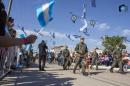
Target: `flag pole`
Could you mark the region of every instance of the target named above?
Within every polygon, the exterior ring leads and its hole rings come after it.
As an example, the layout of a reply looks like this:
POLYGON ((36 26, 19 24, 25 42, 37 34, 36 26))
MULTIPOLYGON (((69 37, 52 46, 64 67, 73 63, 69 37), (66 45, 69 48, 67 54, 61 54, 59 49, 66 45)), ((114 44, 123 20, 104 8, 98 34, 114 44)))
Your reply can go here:
POLYGON ((7 14, 7 21, 10 15, 12 4, 13 0, 9 0, 9 2, 7 14))

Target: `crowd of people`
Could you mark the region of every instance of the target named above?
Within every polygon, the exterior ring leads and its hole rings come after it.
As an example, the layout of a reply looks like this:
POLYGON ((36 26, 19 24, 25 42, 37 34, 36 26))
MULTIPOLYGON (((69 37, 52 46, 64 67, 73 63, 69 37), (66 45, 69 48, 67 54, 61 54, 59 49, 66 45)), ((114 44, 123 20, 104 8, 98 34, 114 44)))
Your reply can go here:
MULTIPOLYGON (((56 63, 57 61, 58 65, 59 65, 63 66, 63 70, 68 70, 72 63, 75 63, 75 65, 73 69, 73 73, 75 74, 78 67, 82 69, 82 74, 85 75, 86 73, 86 68, 89 68, 89 64, 90 65, 90 69, 93 69, 93 66, 96 65, 96 70, 100 69, 97 67, 100 65, 111 66, 110 71, 111 72, 113 72, 113 68, 119 66, 119 71, 120 73, 124 73, 123 66, 128 63, 129 57, 127 52, 123 52, 120 48, 118 44, 117 45, 115 50, 111 53, 98 53, 96 48, 91 52, 88 51, 87 44, 85 44, 84 40, 86 40, 82 37, 80 38, 80 42, 76 45, 75 50, 74 52, 70 52, 68 46, 64 46, 66 47, 58 53, 58 55, 57 56, 55 52, 48 52, 49 50, 47 45, 45 41, 43 39, 42 41, 38 46, 39 50, 39 54, 38 52, 34 53, 33 49, 26 50, 21 46, 24 45, 29 44, 33 44, 37 38, 38 37, 34 35, 30 35, 25 38, 16 38, 17 33, 14 27, 14 19, 11 17, 8 18, 7 13, 5 9, 5 7, 2 1, 3 0, 0 0, 0 72, 3 71, 8 71, 11 69, 15 69, 15 68, 20 66, 20 65, 28 67, 32 64, 30 63, 35 63, 35 60, 38 59, 39 61, 39 71, 45 71, 45 65, 47 60, 48 60, 49 63, 56 63), (47 59, 50 56, 52 58, 47 59)), ((4 73, 2 72, 0 75, 1 75, 4 73)))
POLYGON ((14 27, 14 19, 11 17, 7 17, 10 15, 8 14, 7 13, 5 9, 5 7, 2 1, 4 0, 0 0, 0 76, 4 75, 6 72, 10 71, 11 68, 15 68, 13 67, 16 66, 17 62, 18 49, 22 49, 20 47, 24 44, 30 44, 34 43, 37 38, 38 37, 34 35, 30 35, 25 38, 16 38, 17 33, 15 28, 14 27))

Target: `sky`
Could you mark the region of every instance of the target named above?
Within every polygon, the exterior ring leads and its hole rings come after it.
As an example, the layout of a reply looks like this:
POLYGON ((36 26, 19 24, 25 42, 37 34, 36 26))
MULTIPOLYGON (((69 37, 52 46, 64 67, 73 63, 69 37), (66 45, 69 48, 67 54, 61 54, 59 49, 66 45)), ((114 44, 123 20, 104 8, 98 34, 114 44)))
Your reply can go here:
MULTIPOLYGON (((40 7, 44 4, 49 2, 51 0, 13 0, 12 8, 11 11, 11 15, 15 20, 15 29, 17 29, 18 33, 21 33, 17 26, 21 26, 25 27, 25 28, 28 33, 28 34, 33 33, 33 29, 43 29, 42 33, 43 31, 44 36, 42 38, 39 34, 37 39, 35 45, 34 43, 34 48, 37 49, 37 45, 42 41, 40 40, 46 40, 49 47, 53 47, 52 40, 56 41, 56 45, 67 45, 72 48, 76 47, 74 46, 80 41, 75 39, 74 40, 74 41, 69 40, 65 35, 66 34, 74 35, 76 34, 84 36, 89 50, 91 50, 95 48, 96 47, 100 47, 98 48, 103 49, 101 37, 105 35, 111 36, 118 35, 128 37, 129 41, 130 39, 130 7, 130 0, 96 0, 96 6, 95 8, 91 6, 91 0, 55 0, 55 2, 53 10, 53 19, 51 22, 50 21, 46 27, 42 28, 39 23, 36 16, 36 9, 40 7), (79 19, 78 18, 75 24, 71 21, 71 16, 70 12, 80 17, 81 15, 82 17, 83 6, 84 2, 87 6, 87 10, 86 15, 87 21, 92 20, 96 20, 96 24, 94 28, 92 28, 89 24, 88 28, 88 32, 90 35, 91 36, 86 36, 79 32, 80 27, 84 26, 83 25, 82 21, 79 19), (119 12, 118 8, 120 4, 124 4, 128 6, 128 11, 126 12, 119 12), (49 34, 49 32, 54 32, 56 33, 56 37, 54 40, 49 34)), ((7 10, 9 0, 4 0, 4 2, 7 10)), ((130 43, 126 43, 128 42, 124 43, 127 45, 127 49, 130 53, 130 43)))

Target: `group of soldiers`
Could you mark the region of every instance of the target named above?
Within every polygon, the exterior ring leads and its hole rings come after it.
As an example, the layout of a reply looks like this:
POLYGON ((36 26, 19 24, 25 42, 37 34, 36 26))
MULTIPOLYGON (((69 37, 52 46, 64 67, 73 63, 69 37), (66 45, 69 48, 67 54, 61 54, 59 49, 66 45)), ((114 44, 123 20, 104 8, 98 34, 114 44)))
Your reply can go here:
MULTIPOLYGON (((84 76, 86 67, 89 67, 89 65, 90 65, 90 70, 91 68, 92 70, 93 65, 96 65, 96 71, 98 68, 99 60, 98 62, 99 58, 97 51, 96 53, 97 48, 95 48, 95 49, 92 53, 92 59, 91 63, 89 64, 86 64, 87 63, 83 61, 86 61, 87 58, 84 57, 87 57, 88 51, 87 46, 84 42, 84 38, 81 38, 80 41, 80 43, 76 45, 75 52, 79 54, 79 58, 75 65, 73 72, 74 74, 77 68, 77 66, 81 64, 82 66, 82 72, 84 76)), ((120 73, 124 73, 123 67, 125 63, 122 58, 123 58, 122 51, 122 50, 118 44, 117 43, 116 49, 112 52, 112 56, 113 60, 111 68, 110 67, 110 72, 113 73, 113 68, 117 67, 118 64, 119 68, 118 72, 120 73)))
MULTIPOLYGON (((97 52, 96 53, 97 48, 95 48, 95 49, 92 53, 92 59, 91 63, 87 63, 88 57, 88 50, 87 46, 84 41, 86 40, 84 38, 80 38, 80 42, 76 45, 75 50, 76 54, 77 52, 78 57, 74 67, 73 72, 75 75, 77 68, 78 67, 82 69, 82 74, 85 75, 86 75, 86 68, 88 68, 92 69, 94 64, 95 66, 96 64, 96 71, 98 68, 98 58, 99 56, 97 52), (90 68, 89 66, 90 64, 90 68)), ((110 69, 110 72, 113 72, 113 68, 117 66, 115 65, 119 65, 119 71, 120 73, 124 73, 123 68, 122 54, 122 50, 120 49, 118 45, 117 46, 117 47, 112 53, 113 60, 112 65, 110 69)), ((47 56, 47 52, 48 48, 45 42, 46 41, 42 41, 39 45, 39 70, 45 71, 45 64, 47 56)), ((70 56, 70 52, 67 45, 66 47, 65 45, 65 47, 64 51, 63 49, 61 53, 63 56, 63 70, 67 70, 68 65, 71 65, 70 59, 71 60, 70 56)), ((53 59, 54 61, 55 56, 53 59)))

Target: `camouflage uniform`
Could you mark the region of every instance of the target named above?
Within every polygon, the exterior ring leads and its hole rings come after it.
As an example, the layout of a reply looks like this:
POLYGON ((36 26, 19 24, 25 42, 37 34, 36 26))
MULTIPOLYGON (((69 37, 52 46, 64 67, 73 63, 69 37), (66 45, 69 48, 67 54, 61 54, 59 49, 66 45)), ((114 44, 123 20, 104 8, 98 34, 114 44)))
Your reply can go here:
POLYGON ((39 70, 43 70, 44 71, 46 59, 47 57, 47 53, 46 49, 48 49, 48 48, 45 42, 43 42, 39 44, 39 70))
POLYGON ((122 50, 120 49, 115 49, 113 52, 113 61, 112 65, 110 69, 110 72, 113 72, 113 68, 117 66, 118 64, 119 68, 119 72, 123 72, 123 68, 122 59, 122 50))
POLYGON ((66 70, 69 62, 70 57, 70 53, 68 49, 66 49, 68 48, 64 49, 62 53, 64 58, 63 69, 66 70))
POLYGON ((75 73, 75 72, 77 68, 77 67, 81 65, 82 69, 82 73, 84 74, 85 73, 85 69, 86 69, 84 62, 83 64, 84 57, 87 53, 88 52, 87 45, 84 43, 81 43, 77 44, 75 49, 76 53, 80 54, 79 55, 78 61, 76 63, 74 67, 73 73, 75 73))
POLYGON ((92 54, 92 58, 91 69, 93 65, 96 65, 96 71, 98 68, 98 54, 95 50, 92 54))

